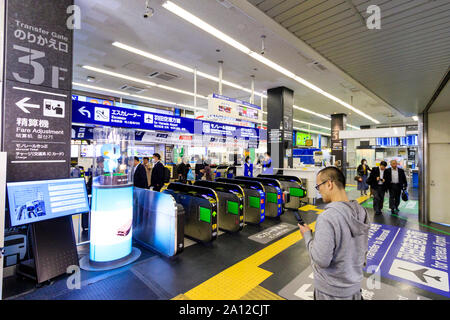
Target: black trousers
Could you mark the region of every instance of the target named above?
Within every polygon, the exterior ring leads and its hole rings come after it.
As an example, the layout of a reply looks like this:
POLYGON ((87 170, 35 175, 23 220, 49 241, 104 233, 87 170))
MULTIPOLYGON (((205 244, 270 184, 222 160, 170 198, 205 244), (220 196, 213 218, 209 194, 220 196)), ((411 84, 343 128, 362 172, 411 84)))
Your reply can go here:
POLYGON ((377 187, 372 188, 373 193, 374 197, 373 203, 373 207, 376 213, 381 213, 383 208, 384 199, 386 190, 385 190, 384 186, 380 185, 375 186, 377 187))
POLYGON ((391 184, 389 191, 389 208, 392 210, 399 207, 401 195, 402 189, 401 184, 391 184))

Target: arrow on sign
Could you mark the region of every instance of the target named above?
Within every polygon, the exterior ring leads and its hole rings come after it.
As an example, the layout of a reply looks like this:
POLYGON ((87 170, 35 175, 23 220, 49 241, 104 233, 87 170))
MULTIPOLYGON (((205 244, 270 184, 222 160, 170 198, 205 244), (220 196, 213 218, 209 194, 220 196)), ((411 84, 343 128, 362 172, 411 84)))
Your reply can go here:
POLYGON ((300 298, 304 300, 313 300, 313 296, 314 292, 312 291, 307 291, 311 284, 304 284, 293 294, 300 298))
POLYGON ((25 108, 35 108, 39 109, 40 107, 40 105, 36 104, 32 104, 26 103, 26 102, 31 99, 28 97, 26 97, 21 100, 17 102, 16 103, 17 107, 19 107, 22 111, 26 113, 30 113, 31 112, 27 109, 25 108))
POLYGON ((85 107, 85 106, 82 107, 77 110, 84 116, 88 116, 86 117, 91 118, 91 115, 90 111, 86 110, 85 107))

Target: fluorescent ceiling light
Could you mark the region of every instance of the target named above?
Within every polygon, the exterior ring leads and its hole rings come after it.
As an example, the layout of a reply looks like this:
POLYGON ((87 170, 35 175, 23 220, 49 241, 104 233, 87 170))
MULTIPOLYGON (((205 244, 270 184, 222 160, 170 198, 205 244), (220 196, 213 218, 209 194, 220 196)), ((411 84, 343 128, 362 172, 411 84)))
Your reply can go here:
POLYGON ((331 117, 326 116, 322 114, 317 113, 307 109, 294 105, 293 108, 301 111, 309 113, 321 118, 331 121, 331 117))
MULTIPOLYGON (((128 51, 145 57, 171 66, 185 71, 190 73, 194 73, 194 68, 189 67, 175 62, 155 55, 150 53, 130 46, 116 41, 111 44, 117 47, 128 51)), ((251 94, 251 90, 243 87, 240 85, 222 79, 222 83, 231 87, 242 90, 251 94)), ((217 82, 219 82, 219 78, 217 77, 197 70, 197 75, 204 78, 217 82)), ((253 93, 258 96, 267 98, 267 95, 257 92, 253 93)))
POLYGON ((415 121, 418 121, 418 119, 419 121, 418 116, 414 116, 411 118, 415 121))
POLYGON ((307 132, 310 133, 314 133, 326 136, 332 136, 328 133, 326 133, 314 130, 306 129, 295 127, 292 129, 299 131, 307 132))
POLYGON ((361 130, 359 127, 348 124, 346 126, 357 130, 361 130))
MULTIPOLYGON (((83 68, 93 71, 109 75, 115 77, 120 78, 147 85, 164 89, 171 91, 188 95, 193 96, 194 96, 194 93, 192 92, 187 91, 163 85, 158 84, 153 82, 129 76, 123 74, 110 71, 94 67, 88 66, 83 66, 83 68)), ((198 94, 197 93, 197 97, 202 98, 207 100, 208 98, 202 95, 198 94)))
POLYGON ((205 111, 206 109, 177 103, 170 101, 155 98, 144 96, 131 94, 124 92, 110 89, 96 86, 89 85, 81 83, 76 82, 72 82, 72 85, 75 86, 83 87, 100 91, 113 93, 115 94, 138 98, 155 102, 157 102, 165 104, 172 106, 176 106, 184 108, 188 108, 196 110, 200 110, 205 111))
POLYGON ((331 131, 331 128, 330 128, 323 126, 319 125, 304 121, 294 119, 293 121, 308 125, 318 127, 326 130, 331 131))
POLYGON ((269 67, 277 71, 311 89, 321 94, 345 107, 366 118, 379 125, 380 122, 338 98, 328 93, 311 83, 263 56, 251 50, 247 47, 200 19, 199 18, 170 1, 166 1, 162 6, 166 9, 203 30, 222 41, 232 46, 242 52, 248 55, 269 67))
POLYGON ((83 87, 85 87, 91 89, 107 92, 109 92, 121 95, 129 96, 131 94, 129 94, 125 92, 109 89, 101 87, 84 84, 75 82, 72 82, 72 85, 83 87))

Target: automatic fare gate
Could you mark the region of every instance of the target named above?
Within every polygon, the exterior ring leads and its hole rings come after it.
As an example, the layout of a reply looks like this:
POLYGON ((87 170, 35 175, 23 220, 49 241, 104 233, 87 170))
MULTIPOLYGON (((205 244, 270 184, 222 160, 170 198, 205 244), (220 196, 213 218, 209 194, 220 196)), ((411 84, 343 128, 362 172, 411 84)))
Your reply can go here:
POLYGON ((210 188, 215 190, 218 196, 218 229, 229 232, 237 232, 243 229, 244 221, 244 189, 238 185, 219 182, 215 182, 202 180, 197 180, 193 185, 210 188))
POLYGON ((266 191, 266 216, 271 217, 279 217, 283 212, 283 200, 284 196, 281 184, 278 180, 271 178, 262 178, 252 177, 238 176, 234 179, 239 180, 256 181, 262 183, 266 191))
POLYGON ((185 212, 184 231, 184 235, 194 240, 202 242, 210 242, 216 239, 218 234, 217 227, 218 198, 217 194, 213 189, 197 186, 188 185, 180 183, 170 183, 163 192, 172 195, 175 199, 177 203, 182 205, 185 212))
POLYGON ((175 199, 171 195, 163 193, 134 187, 134 193, 133 216, 133 239, 140 244, 164 255, 170 257, 174 256, 182 252, 184 248, 184 209, 182 205, 176 203, 175 199))
POLYGON ((244 222, 252 224, 259 224, 263 222, 265 218, 265 190, 264 185, 256 181, 251 181, 231 179, 221 178, 217 178, 216 181, 225 183, 230 184, 235 184, 240 186, 244 191, 245 196, 244 207, 244 222))
POLYGON ((303 187, 302 182, 299 178, 295 176, 279 175, 267 175, 261 174, 257 177, 266 178, 270 178, 277 179, 281 183, 283 191, 289 193, 289 196, 285 204, 285 209, 291 209, 296 210, 301 207, 303 203, 301 199, 307 197, 307 192, 305 187, 303 187))

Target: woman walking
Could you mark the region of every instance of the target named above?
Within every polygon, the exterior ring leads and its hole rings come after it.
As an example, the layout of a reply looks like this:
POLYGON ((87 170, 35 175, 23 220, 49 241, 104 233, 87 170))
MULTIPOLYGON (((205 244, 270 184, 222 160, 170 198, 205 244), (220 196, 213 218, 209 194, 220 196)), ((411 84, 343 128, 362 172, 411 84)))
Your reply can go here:
POLYGON ((357 183, 357 189, 361 191, 361 196, 363 195, 367 195, 367 191, 369 187, 366 181, 371 170, 367 164, 367 160, 366 159, 362 159, 360 164, 357 169, 357 173, 360 178, 357 183))

